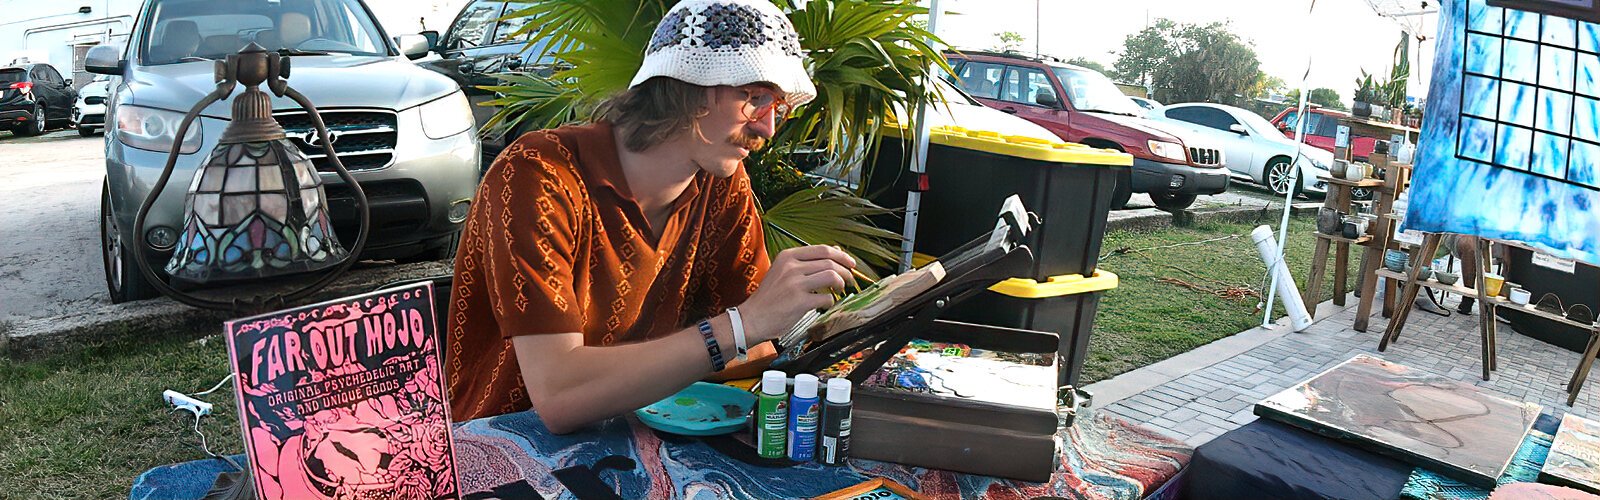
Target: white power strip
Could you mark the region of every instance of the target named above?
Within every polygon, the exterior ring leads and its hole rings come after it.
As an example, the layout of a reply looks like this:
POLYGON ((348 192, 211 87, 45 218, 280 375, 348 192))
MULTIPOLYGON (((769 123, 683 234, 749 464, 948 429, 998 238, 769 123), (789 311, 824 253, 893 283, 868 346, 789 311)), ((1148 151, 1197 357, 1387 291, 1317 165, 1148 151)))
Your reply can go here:
POLYGON ((210 414, 212 412, 213 404, 199 400, 173 390, 165 390, 162 395, 163 400, 174 406, 175 408, 189 411, 198 417, 210 414))

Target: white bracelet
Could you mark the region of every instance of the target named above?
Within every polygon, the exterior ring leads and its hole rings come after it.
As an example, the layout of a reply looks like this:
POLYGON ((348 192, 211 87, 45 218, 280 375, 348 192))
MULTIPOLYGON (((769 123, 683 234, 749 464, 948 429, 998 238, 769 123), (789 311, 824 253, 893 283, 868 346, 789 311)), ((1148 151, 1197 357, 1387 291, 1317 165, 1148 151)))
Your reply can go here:
POLYGON ((737 307, 727 309, 730 318, 734 336, 736 351, 736 359, 742 362, 747 359, 747 347, 744 327, 741 316, 737 307))

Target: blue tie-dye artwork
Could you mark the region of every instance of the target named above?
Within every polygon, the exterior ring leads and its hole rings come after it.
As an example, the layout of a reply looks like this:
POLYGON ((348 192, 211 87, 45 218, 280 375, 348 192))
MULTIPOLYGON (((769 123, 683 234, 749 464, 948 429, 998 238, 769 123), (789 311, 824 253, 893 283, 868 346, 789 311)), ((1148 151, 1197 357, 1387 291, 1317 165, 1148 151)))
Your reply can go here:
POLYGON ((1551 254, 1600 265, 1600 25, 1559 17, 1490 6, 1483 0, 1449 0, 1442 4, 1440 32, 1428 107, 1404 226, 1408 229, 1465 234, 1526 243, 1551 254))

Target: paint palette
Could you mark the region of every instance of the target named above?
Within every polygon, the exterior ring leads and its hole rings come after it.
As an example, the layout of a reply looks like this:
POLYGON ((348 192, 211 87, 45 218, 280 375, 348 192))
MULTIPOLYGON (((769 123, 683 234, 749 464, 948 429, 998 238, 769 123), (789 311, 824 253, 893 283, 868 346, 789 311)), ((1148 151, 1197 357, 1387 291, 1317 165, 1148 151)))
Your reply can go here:
POLYGON ((709 436, 727 434, 741 430, 749 422, 749 415, 756 401, 756 396, 748 391, 733 387, 703 382, 698 382, 677 393, 634 412, 645 425, 657 430, 673 434, 693 436, 709 436))

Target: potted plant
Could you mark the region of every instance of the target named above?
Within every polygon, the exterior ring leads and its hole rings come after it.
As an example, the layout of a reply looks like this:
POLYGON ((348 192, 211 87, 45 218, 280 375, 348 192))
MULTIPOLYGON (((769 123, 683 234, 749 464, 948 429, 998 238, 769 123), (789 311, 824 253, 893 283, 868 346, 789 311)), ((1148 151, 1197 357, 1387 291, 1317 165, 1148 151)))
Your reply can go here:
POLYGON ((1357 88, 1354 93, 1354 104, 1352 107, 1352 115, 1359 117, 1369 117, 1373 115, 1372 103, 1376 100, 1378 93, 1376 84, 1371 75, 1362 70, 1362 78, 1357 79, 1357 88))

